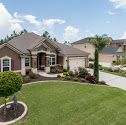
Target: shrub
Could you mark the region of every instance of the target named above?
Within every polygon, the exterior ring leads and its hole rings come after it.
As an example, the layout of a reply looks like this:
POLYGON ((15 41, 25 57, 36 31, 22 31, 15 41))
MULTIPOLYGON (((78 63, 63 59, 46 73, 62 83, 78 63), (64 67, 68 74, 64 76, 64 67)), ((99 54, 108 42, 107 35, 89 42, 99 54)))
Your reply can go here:
POLYGON ((56 66, 51 66, 50 68, 50 72, 53 73, 62 73, 63 71, 63 66, 59 65, 54 65, 56 66))
POLYGON ((67 72, 67 69, 63 69, 63 72, 67 72))
POLYGON ((19 91, 21 89, 23 82, 21 75, 17 74, 19 73, 9 72, 3 72, 1 73, 0 74, 0 97, 7 97, 14 94, 14 93, 19 91))
POLYGON ((71 80, 71 77, 70 76, 66 76, 66 80, 71 80))
POLYGON ((63 72, 64 77, 65 76, 69 76, 68 72, 63 72))
POLYGON ((93 69, 94 65, 95 64, 89 63, 89 68, 93 69))
POLYGON ((79 72, 79 76, 84 78, 88 75, 88 71, 84 68, 80 67, 78 68, 79 72))
POLYGON ((90 74, 89 73, 86 77, 86 81, 87 80, 92 83, 94 83, 92 84, 96 83, 96 79, 95 76, 94 76, 90 74))
POLYGON ((76 81, 80 80, 76 77, 72 79, 75 81, 76 81))
POLYGON ((37 75, 35 73, 31 72, 28 73, 30 74, 28 74, 30 78, 35 79, 37 79, 37 75))
POLYGON ((61 74, 60 76, 58 73, 57 78, 61 78, 61 74))
POLYGON ((89 60, 90 61, 94 61, 94 59, 90 57, 89 60))
POLYGON ((80 80, 81 82, 85 82, 87 81, 83 78, 81 78, 80 80))
POLYGON ((28 75, 31 71, 31 69, 26 69, 26 75, 28 75))
POLYGON ((76 69, 74 73, 75 77, 78 77, 79 75, 79 73, 76 69))
POLYGON ((107 83, 105 81, 101 81, 98 83, 105 85, 107 83))
POLYGON ((73 71, 69 71, 68 73, 70 77, 71 75, 71 77, 75 75, 74 74, 73 71))
POLYGON ((24 83, 27 83, 31 81, 31 80, 30 76, 25 76, 23 79, 24 83))

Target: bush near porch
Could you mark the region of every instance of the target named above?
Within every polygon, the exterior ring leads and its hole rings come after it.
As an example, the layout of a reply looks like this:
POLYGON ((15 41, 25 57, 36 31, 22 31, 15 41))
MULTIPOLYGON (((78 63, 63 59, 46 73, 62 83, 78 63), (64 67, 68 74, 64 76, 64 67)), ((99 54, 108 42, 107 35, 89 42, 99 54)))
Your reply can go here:
POLYGON ((50 69, 50 73, 63 73, 63 66, 59 65, 54 65, 56 66, 51 66, 50 69))

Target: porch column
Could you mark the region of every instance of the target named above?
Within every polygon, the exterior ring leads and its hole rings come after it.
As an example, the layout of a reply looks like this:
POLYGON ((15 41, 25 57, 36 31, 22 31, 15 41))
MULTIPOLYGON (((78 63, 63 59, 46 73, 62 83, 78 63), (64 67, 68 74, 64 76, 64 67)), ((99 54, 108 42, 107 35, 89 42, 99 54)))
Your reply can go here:
POLYGON ((36 74, 37 74, 37 55, 32 55, 32 72, 36 74))
POLYGON ((48 73, 50 72, 50 55, 46 55, 45 60, 45 72, 48 73))
POLYGON ((85 59, 85 68, 89 67, 89 58, 87 56, 85 59))
POLYGON ((26 75, 25 62, 25 57, 22 56, 21 59, 21 73, 22 75, 26 75))

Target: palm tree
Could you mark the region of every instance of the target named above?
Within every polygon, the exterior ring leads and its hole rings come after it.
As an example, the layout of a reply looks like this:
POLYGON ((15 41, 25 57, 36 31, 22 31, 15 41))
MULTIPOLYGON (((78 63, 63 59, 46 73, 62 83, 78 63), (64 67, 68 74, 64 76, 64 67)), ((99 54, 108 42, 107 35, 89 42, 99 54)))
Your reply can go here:
POLYGON ((111 44, 112 40, 111 38, 110 38, 106 35, 100 35, 102 36, 98 35, 95 35, 95 37, 89 38, 89 42, 95 47, 95 52, 94 57, 95 55, 94 68, 94 75, 96 78, 96 82, 99 82, 99 54, 103 49, 105 46, 111 44))

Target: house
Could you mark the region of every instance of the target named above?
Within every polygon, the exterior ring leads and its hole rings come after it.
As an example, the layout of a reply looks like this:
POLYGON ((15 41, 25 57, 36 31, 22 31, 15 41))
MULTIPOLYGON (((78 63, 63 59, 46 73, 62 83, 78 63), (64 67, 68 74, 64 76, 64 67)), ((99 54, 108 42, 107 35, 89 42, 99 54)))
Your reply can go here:
POLYGON ((0 70, 1 72, 6 71, 10 71, 21 72, 22 75, 25 75, 27 69, 31 69, 35 74, 36 72, 37 74, 38 70, 42 70, 46 72, 50 72, 50 66, 55 66, 53 65, 59 64, 63 66, 65 68, 70 67, 70 70, 74 70, 81 66, 82 67, 87 67, 88 65, 88 59, 89 53, 82 51, 71 46, 62 44, 57 42, 52 41, 47 38, 45 38, 34 33, 26 33, 24 34, 14 38, 7 43, 0 45, 0 70))
MULTIPOLYGON (((116 60, 124 58, 124 55, 126 51, 126 39, 121 39, 119 40, 112 40, 112 43, 108 46, 105 47, 100 54, 99 57, 100 64, 103 64, 104 66, 111 65, 113 61, 118 61, 116 60)), ((95 49, 89 42, 89 38, 84 38, 86 39, 82 39, 78 41, 72 43, 72 46, 76 48, 90 53, 90 56, 88 57, 94 58, 94 55, 95 49)))

